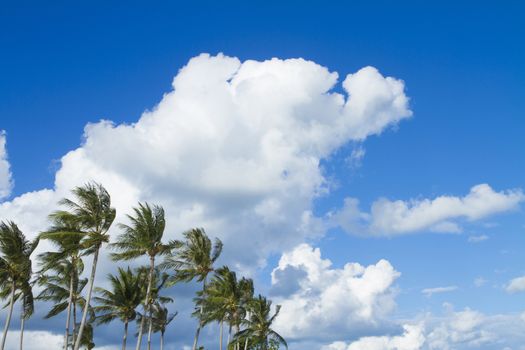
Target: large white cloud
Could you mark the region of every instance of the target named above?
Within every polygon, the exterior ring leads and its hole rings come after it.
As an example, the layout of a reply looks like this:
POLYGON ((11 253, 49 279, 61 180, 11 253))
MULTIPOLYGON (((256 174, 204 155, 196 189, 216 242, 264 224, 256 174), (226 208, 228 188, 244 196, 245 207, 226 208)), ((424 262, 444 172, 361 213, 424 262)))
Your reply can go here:
POLYGON ((392 201, 384 198, 374 202, 369 213, 360 211, 358 199, 347 198, 342 209, 332 214, 331 219, 333 223, 341 226, 347 231, 352 233, 378 235, 396 235, 427 230, 439 232, 460 232, 461 228, 458 220, 463 219, 474 221, 482 219, 494 214, 516 209, 521 202, 525 200, 525 196, 520 189, 496 192, 488 184, 480 184, 471 188, 469 193, 462 197, 444 195, 431 199, 416 199, 407 201, 399 200, 392 201))
MULTIPOLYGON (((63 348, 64 335, 53 333, 48 331, 34 330, 27 330, 24 332, 23 347, 24 350, 34 350, 55 349, 59 349, 63 348)), ((10 330, 6 340, 6 349, 10 350, 19 349, 20 330, 10 330)), ((96 350, 116 350, 122 347, 115 345, 113 346, 97 346, 96 350)))
POLYGON ((497 341, 500 336, 503 337, 504 333, 494 333, 491 329, 491 319, 480 312, 466 308, 462 311, 455 312, 451 309, 447 316, 433 327, 433 328, 427 335, 427 344, 429 349, 444 350, 469 347, 478 348, 483 345, 497 341))
POLYGON ((365 328, 369 330, 379 327, 384 318, 395 306, 394 298, 396 291, 393 285, 395 281, 400 275, 387 260, 381 260, 375 264, 366 267, 356 263, 349 263, 340 269, 332 267, 331 260, 321 258, 321 251, 306 244, 301 244, 292 250, 283 254, 277 266, 272 273, 272 286, 292 283, 290 271, 302 271, 304 274, 294 274, 297 279, 297 288, 293 288, 288 295, 279 296, 275 299, 278 304, 282 305, 282 312, 276 320, 275 327, 284 336, 290 339, 304 339, 310 337, 332 339, 344 333, 353 332, 358 333, 365 328))
POLYGON ((28 193, 0 205, 0 218, 17 220, 28 234, 45 228, 45 218, 60 197, 66 196, 71 188, 91 180, 102 182, 111 193, 119 214, 118 221, 138 200, 155 202, 165 206, 168 216, 168 234, 170 238, 189 227, 202 226, 225 241, 225 257, 239 266, 254 266, 262 263, 269 252, 282 250, 323 232, 325 226, 311 213, 312 202, 316 196, 326 192, 329 184, 320 167, 320 161, 349 141, 360 141, 371 135, 377 134, 411 115, 402 81, 382 76, 375 68, 367 67, 347 76, 342 83, 345 95, 333 91, 339 75, 313 62, 300 59, 239 62, 238 58, 203 54, 190 60, 179 72, 173 81, 174 90, 164 95, 159 104, 143 114, 136 123, 115 125, 108 121, 86 125, 83 145, 62 157, 61 166, 56 175, 54 188, 28 193))
MULTIPOLYGON (((63 347, 64 336, 46 331, 38 331, 26 330, 24 333, 23 346, 25 350, 59 349, 63 347)), ((8 334, 6 341, 6 349, 19 349, 20 331, 16 330, 10 330, 8 334)))
POLYGON ((363 337, 349 344, 341 341, 335 342, 327 346, 323 346, 321 350, 417 350, 421 349, 425 341, 424 328, 422 324, 412 325, 408 324, 403 326, 404 330, 403 334, 395 336, 377 336, 363 337))
POLYGON ((1 200, 9 196, 11 192, 13 183, 10 168, 10 166, 7 155, 6 142, 6 137, 5 132, 0 130, 0 200, 1 200))
POLYGON ((417 316, 410 323, 403 323, 403 331, 398 333, 398 335, 392 334, 377 336, 365 336, 353 341, 343 340, 336 341, 323 346, 311 347, 312 350, 318 348, 325 350, 443 350, 466 349, 522 349, 525 342, 525 316, 517 314, 503 314, 487 315, 475 310, 467 308, 456 312, 450 304, 445 303, 445 313, 439 316, 431 314, 417 316))

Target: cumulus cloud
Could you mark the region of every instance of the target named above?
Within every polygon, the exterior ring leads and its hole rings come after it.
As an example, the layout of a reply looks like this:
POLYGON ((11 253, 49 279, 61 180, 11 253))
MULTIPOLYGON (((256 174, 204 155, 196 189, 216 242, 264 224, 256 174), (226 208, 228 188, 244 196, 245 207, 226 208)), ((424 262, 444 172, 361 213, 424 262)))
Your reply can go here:
POLYGON ((395 336, 381 336, 363 337, 356 341, 349 344, 339 341, 323 347, 321 350, 420 350, 425 341, 424 329, 422 324, 412 325, 407 324, 403 326, 404 331, 403 334, 395 336))
POLYGON ((505 288, 507 292, 512 293, 522 292, 525 291, 525 276, 521 276, 513 279, 509 282, 505 288))
POLYGON ((10 194, 12 189, 13 183, 10 168, 10 164, 8 160, 7 154, 6 143, 6 136, 5 132, 0 130, 0 200, 7 198, 10 194))
POLYGON ((400 275, 387 260, 381 260, 373 265, 365 266, 355 263, 347 263, 341 268, 333 268, 330 260, 321 258, 320 249, 312 247, 306 244, 301 244, 292 250, 283 254, 280 259, 277 267, 272 271, 272 286, 277 286, 293 283, 299 286, 289 295, 276 298, 276 302, 282 306, 281 313, 276 320, 275 327, 283 335, 291 339, 314 337, 319 338, 331 338, 336 337, 342 333, 357 332, 364 328, 371 329, 379 327, 384 318, 395 306, 395 299, 396 290, 393 285, 395 281, 400 275), (288 279, 282 278, 291 268, 295 271, 300 270, 304 272, 297 281, 292 282, 288 279))
POLYGON ((265 61, 240 61, 235 57, 203 55, 190 60, 178 73, 173 82, 173 91, 165 94, 159 104, 142 115, 136 123, 116 125, 107 120, 86 125, 82 146, 64 155, 55 178, 54 188, 28 193, 0 205, 0 217, 18 221, 28 233, 37 232, 45 227, 45 218, 60 197, 68 195, 70 189, 91 180, 102 182, 109 190, 119 214, 117 221, 138 201, 151 201, 165 206, 168 217, 168 238, 190 227, 201 226, 225 242, 225 257, 237 267, 262 265, 267 254, 291 247, 308 237, 319 236, 325 231, 321 219, 312 215, 312 202, 318 196, 326 192, 329 184, 320 167, 320 161, 348 142, 361 142, 369 136, 378 134, 411 115, 402 80, 382 76, 374 67, 366 67, 345 77, 342 83, 344 94, 333 92, 339 75, 313 62, 302 59, 273 59, 265 61))
POLYGON ((445 313, 439 316, 430 314, 419 316, 412 321, 403 323, 403 333, 396 335, 391 333, 380 336, 365 336, 353 341, 344 340, 336 341, 324 346, 319 345, 310 349, 320 348, 324 350, 438 350, 469 349, 520 349, 525 341, 523 329, 525 329, 525 319, 522 314, 503 314, 487 315, 475 310, 468 308, 456 312, 451 304, 444 304, 445 313))
POLYGON ((428 349, 450 350, 448 349, 471 347, 478 347, 485 344, 493 342, 497 339, 496 333, 493 333, 490 329, 489 319, 480 312, 467 308, 462 311, 455 312, 451 309, 448 314, 443 320, 433 327, 432 331, 427 336, 428 349))
POLYGON ((442 287, 428 288, 424 289, 421 291, 426 297, 430 297, 434 294, 444 293, 454 291, 458 289, 458 287, 456 286, 448 286, 446 287, 442 287))
MULTIPOLYGON (((64 337, 65 336, 45 331, 37 331, 27 330, 24 332, 24 336, 23 345, 25 350, 42 350, 43 348, 50 349, 59 349, 63 347, 64 337)), ((16 330, 8 331, 8 335, 6 341, 6 349, 19 349, 19 343, 20 331, 16 330)))
POLYGON ((431 199, 415 199, 407 201, 399 200, 392 201, 385 198, 377 200, 372 204, 370 213, 360 211, 358 199, 347 198, 342 209, 331 214, 332 224, 339 225, 349 232, 354 233, 377 235, 397 235, 421 231, 429 231, 454 233, 461 232, 461 227, 457 220, 464 219, 470 221, 480 220, 491 215, 516 209, 525 198, 525 194, 519 189, 496 192, 487 184, 481 184, 472 187, 467 195, 460 197, 444 195, 431 199))

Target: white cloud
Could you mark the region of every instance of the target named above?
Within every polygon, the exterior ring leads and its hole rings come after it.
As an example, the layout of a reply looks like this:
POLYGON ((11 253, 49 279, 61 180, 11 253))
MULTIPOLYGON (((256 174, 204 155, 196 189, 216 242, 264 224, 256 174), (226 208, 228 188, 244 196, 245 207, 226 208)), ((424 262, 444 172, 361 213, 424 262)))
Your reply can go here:
POLYGON ((424 328, 422 324, 412 325, 407 324, 403 326, 404 331, 402 335, 392 336, 379 336, 363 337, 358 340, 347 345, 345 342, 335 342, 327 346, 323 346, 321 350, 417 350, 421 349, 425 341, 424 328))
POLYGON ((13 185, 12 177, 10 169, 10 163, 8 162, 8 158, 6 146, 6 136, 5 132, 0 130, 0 201, 6 198, 10 195, 13 185))
POLYGON ((350 155, 346 160, 346 161, 351 168, 357 168, 361 166, 362 165, 362 161, 366 153, 366 151, 362 145, 357 145, 352 151, 350 155))
POLYGON ((301 244, 294 249, 282 255, 277 267, 272 271, 272 285, 276 286, 282 283, 290 283, 290 280, 279 280, 280 273, 292 267, 304 271, 297 282, 299 289, 293 290, 290 296, 275 298, 276 303, 281 304, 282 308, 280 316, 276 319, 275 328, 286 337, 292 339, 314 337, 322 339, 338 337, 343 333, 358 332, 364 328, 371 329, 379 327, 384 318, 395 306, 394 298, 396 293, 393 284, 400 275, 387 260, 381 260, 375 264, 366 267, 356 263, 347 263, 341 269, 333 268, 330 260, 322 259, 320 250, 305 244, 301 244))
POLYGON ((468 241, 468 242, 473 243, 478 243, 489 239, 489 236, 485 235, 478 235, 476 236, 469 236, 468 241))
POLYGON ((477 287, 481 287, 485 285, 488 281, 485 278, 481 277, 477 277, 474 281, 474 285, 477 287))
MULTIPOLYGON (((24 333, 23 345, 25 350, 59 349, 63 347, 64 336, 46 331, 38 331, 26 330, 24 333)), ((19 349, 19 343, 20 331, 16 330, 10 330, 8 334, 6 341, 6 349, 19 349)))
POLYGON ((523 277, 518 277, 513 279, 509 282, 505 288, 507 292, 512 293, 521 292, 525 291, 525 276, 521 276, 523 277))
POLYGON ((398 200, 392 201, 384 198, 376 201, 372 204, 370 213, 360 212, 358 199, 347 198, 342 209, 331 215, 332 224, 339 225, 349 232, 354 233, 377 235, 397 235, 426 230, 452 233, 461 232, 461 228, 457 220, 464 219, 471 221, 479 220, 494 214, 514 210, 525 198, 523 192, 519 189, 496 192, 488 184, 482 184, 472 187, 469 193, 463 197, 447 196, 442 196, 432 199, 415 199, 407 201, 398 200))
POLYGON ((432 331, 427 336, 428 349, 445 350, 469 347, 474 347, 478 348, 482 345, 493 342, 497 339, 497 335, 491 331, 488 318, 480 312, 466 308, 462 311, 456 312, 452 310, 443 320, 433 327, 432 331))
POLYGON ((521 349, 525 341, 524 331, 525 325, 525 317, 521 314, 504 314, 486 315, 478 311, 467 308, 456 312, 451 304, 444 303, 445 313, 440 316, 429 314, 416 317, 411 322, 403 322, 404 332, 400 335, 393 335, 389 331, 387 335, 362 337, 354 341, 336 341, 327 345, 307 348, 313 350, 317 348, 324 350, 405 350, 409 349, 434 350, 477 349, 521 349))
POLYGON ((424 289, 421 291, 426 297, 430 297, 434 294, 438 294, 442 293, 451 292, 456 290, 459 288, 456 286, 445 286, 447 287, 442 287, 428 288, 424 289))
MULTIPOLYGON (((35 330, 24 330, 23 346, 24 350, 62 349, 63 348, 64 340, 64 334, 58 334, 47 331, 35 330)), ((9 330, 6 342, 6 349, 19 349, 19 343, 20 331, 16 330, 9 330)), ((114 345, 109 345, 105 346, 96 346, 96 349, 105 350, 116 350, 120 349, 120 346, 114 345)))
POLYGON ((240 62, 237 58, 220 55, 214 56, 204 54, 190 60, 179 72, 172 82, 174 90, 164 95, 159 104, 143 114, 136 123, 115 125, 108 121, 86 125, 83 145, 66 154, 56 175, 54 188, 28 193, 0 205, 0 218, 15 219, 30 235, 45 228, 45 218, 60 197, 69 195, 69 190, 90 180, 100 181, 109 189, 119 214, 117 221, 139 200, 155 202, 164 206, 168 216, 168 239, 191 226, 203 226, 212 236, 219 236, 225 243, 225 257, 238 267, 264 264, 267 254, 291 247, 307 238, 321 235, 325 228, 320 219, 312 215, 312 201, 329 187, 319 162, 350 141, 360 142, 370 135, 378 134, 411 115, 402 81, 382 76, 374 67, 366 67, 346 77, 342 83, 345 94, 333 92, 339 75, 313 62, 299 59, 240 62))

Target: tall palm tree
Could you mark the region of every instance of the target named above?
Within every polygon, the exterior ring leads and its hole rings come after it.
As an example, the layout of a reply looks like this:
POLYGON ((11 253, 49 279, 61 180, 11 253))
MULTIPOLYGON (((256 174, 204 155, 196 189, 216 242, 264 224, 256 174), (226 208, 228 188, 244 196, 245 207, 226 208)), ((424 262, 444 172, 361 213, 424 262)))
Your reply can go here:
MULTIPOLYGON (((237 293, 238 307, 236 313, 234 313, 231 321, 236 329, 236 333, 240 332, 240 327, 243 323, 245 318, 249 316, 250 312, 249 303, 253 300, 254 292, 254 287, 253 280, 248 278, 243 278, 238 282, 237 293)), ((240 350, 241 343, 236 343, 235 346, 237 350, 240 350)))
MULTIPOLYGON (((82 335, 82 337, 78 337, 78 341, 80 344, 80 346, 84 346, 87 350, 91 350, 95 348, 94 337, 94 329, 93 325, 94 317, 90 317, 86 322, 85 326, 85 330, 82 335)), ((88 311, 88 312, 92 314, 92 311, 88 311)))
MULTIPOLYGON (((120 252, 112 254, 112 260, 129 260, 141 257, 147 255, 150 261, 146 296, 145 294, 144 314, 148 315, 151 302, 151 292, 153 279, 155 271, 155 258, 160 255, 168 254, 173 247, 169 244, 165 244, 162 242, 165 226, 165 214, 163 208, 160 206, 139 203, 138 207, 133 208, 134 215, 127 215, 130 224, 119 224, 119 227, 125 232, 117 237, 117 241, 110 246, 120 252)), ((141 346, 145 318, 142 318, 138 335, 136 349, 139 350, 141 346)), ((151 332, 148 332, 148 348, 150 347, 151 341, 151 332)))
MULTIPOLYGON (((202 291, 206 290, 206 281, 208 276, 214 269, 213 265, 220 255, 222 251, 223 244, 219 239, 215 239, 214 244, 206 234, 204 229, 195 228, 183 233, 184 241, 174 241, 173 243, 177 250, 176 254, 167 257, 161 266, 164 268, 173 269, 175 274, 172 283, 180 281, 188 282, 194 280, 203 283, 202 291)), ((197 345, 200 332, 205 323, 205 319, 203 316, 203 307, 200 307, 198 324, 194 339, 193 350, 197 350, 197 345)))
POLYGON ((240 344, 244 341, 246 350, 249 343, 251 349, 264 350, 268 350, 270 344, 279 345, 281 344, 288 348, 287 344, 285 339, 271 328, 271 326, 280 311, 280 305, 276 306, 275 312, 271 315, 272 302, 260 295, 256 298, 251 300, 248 304, 249 317, 244 320, 245 329, 237 333, 234 338, 234 341, 240 344))
POLYGON ((104 243, 109 241, 108 231, 113 223, 116 214, 115 209, 111 207, 111 199, 109 194, 105 188, 100 184, 92 182, 80 187, 77 187, 72 190, 75 200, 71 200, 66 198, 62 199, 58 204, 65 206, 68 210, 58 211, 52 215, 66 222, 74 222, 80 227, 84 234, 81 244, 83 250, 83 254, 88 255, 93 254, 93 259, 86 300, 78 333, 74 346, 74 350, 79 350, 89 311, 88 309, 91 298, 100 249, 104 243))
MULTIPOLYGON (((14 302, 20 301, 21 310, 20 313, 21 326, 20 327, 19 346, 20 350, 24 349, 23 348, 23 341, 25 326, 25 321, 33 315, 34 309, 34 301, 32 289, 33 283, 31 280, 32 275, 30 269, 16 282, 16 291, 15 295, 14 302)), ((0 298, 4 299, 8 297, 11 289, 7 288, 0 292, 0 298)))
POLYGON ((194 298, 195 308, 192 316, 198 319, 202 327, 206 326, 206 325, 215 321, 219 323, 219 350, 222 350, 223 346, 223 333, 224 323, 227 322, 227 311, 223 304, 218 303, 210 298, 210 294, 214 294, 214 292, 209 293, 210 291, 214 291, 218 289, 213 279, 207 286, 205 290, 201 290, 197 292, 197 296, 194 298))
POLYGON ((164 346, 164 337, 167 326, 171 323, 173 319, 177 316, 178 312, 170 314, 167 307, 158 301, 152 304, 151 311, 151 319, 153 326, 153 332, 155 333, 160 332, 160 350, 163 350, 164 346))
MULTIPOLYGON (((33 306, 31 287, 29 283, 32 273, 30 256, 38 244, 38 238, 31 242, 27 240, 25 236, 14 222, 0 222, 0 286, 3 291, 8 291, 9 299, 9 309, 2 338, 0 345, 0 350, 4 349, 8 330, 10 323, 17 290, 19 290, 23 305, 22 320, 31 315, 33 306)), ((21 332, 21 337, 23 336, 23 332, 21 332)), ((20 339, 22 344, 23 338, 20 339)))
POLYGON ((80 259, 73 268, 71 262, 66 260, 57 264, 52 268, 48 269, 48 274, 44 274, 39 277, 37 282, 42 288, 41 293, 37 296, 36 300, 50 301, 54 303, 50 311, 43 317, 46 319, 56 316, 66 310, 66 333, 64 341, 64 348, 67 349, 71 343, 74 344, 75 336, 78 332, 77 327, 77 307, 82 309, 85 305, 85 300, 82 295, 83 290, 87 284, 88 278, 79 279, 79 275, 83 272, 83 266, 80 259), (70 334, 71 322, 71 316, 73 320, 72 324, 74 328, 70 334), (71 274, 74 274, 71 280, 71 274))
POLYGON ((140 274, 134 274, 129 267, 125 270, 119 267, 117 275, 108 274, 108 278, 111 286, 111 291, 99 287, 94 290, 100 295, 93 298, 98 305, 93 308, 97 315, 95 320, 99 324, 105 324, 110 322, 117 318, 121 320, 124 324, 124 333, 122 343, 122 349, 125 350, 126 346, 128 331, 128 326, 129 322, 135 320, 137 314, 136 309, 140 304, 144 298, 142 286, 144 279, 140 274))
MULTIPOLYGON (((253 280, 244 278, 237 280, 236 273, 230 270, 227 266, 223 266, 215 271, 213 278, 200 299, 197 297, 197 303, 203 304, 205 312, 209 318, 213 318, 221 324, 220 329, 220 349, 222 349, 222 336, 223 322, 226 321, 229 325, 230 333, 228 337, 228 346, 231 338, 231 330, 234 329, 235 333, 239 332, 241 324, 247 313, 247 302, 253 298, 253 280)), ((235 344, 236 349, 239 344, 235 344)))
MULTIPOLYGON (((53 223, 52 227, 47 231, 40 234, 40 238, 50 241, 52 245, 59 250, 55 252, 46 252, 39 255, 41 266, 41 273, 45 273, 51 270, 56 274, 61 276, 57 279, 52 278, 53 282, 61 284, 64 280, 68 282, 67 290, 68 292, 67 311, 64 340, 64 350, 67 350, 69 341, 70 324, 72 307, 74 308, 74 323, 76 327, 76 312, 75 293, 78 292, 79 282, 79 276, 83 272, 84 266, 81 257, 82 250, 81 242, 85 235, 82 231, 79 223, 70 215, 56 215, 53 214, 49 216, 53 223)), ((56 291, 52 298, 63 306, 63 288, 59 286, 59 291, 60 298, 56 299, 57 293, 56 287, 51 289, 56 291)), ((41 275, 41 284, 47 284, 49 280, 49 276, 41 275)), ((74 329, 72 334, 76 334, 76 329, 74 329)), ((58 313, 63 312, 61 308, 58 313)))
MULTIPOLYGON (((160 293, 164 288, 170 278, 170 275, 164 272, 162 272, 160 268, 156 267, 154 270, 154 273, 151 285, 150 296, 150 305, 157 303, 163 304, 172 303, 173 299, 169 297, 161 295, 160 293)), ((152 334, 154 329, 153 320, 151 313, 154 311, 150 308, 150 314, 146 314, 145 321, 143 319, 144 314, 138 313, 138 321, 139 326, 147 321, 148 325, 148 334, 152 334)), ((149 276, 149 267, 145 266, 137 267, 137 272, 143 276, 149 276)), ((147 277, 142 284, 143 292, 142 294, 145 295, 147 290, 147 277)), ((151 335, 147 344, 147 350, 151 350, 151 335)), ((145 304, 146 299, 143 299, 143 308, 146 309, 145 304)), ((138 336, 138 331, 136 335, 138 336)))
POLYGON ((25 325, 25 321, 31 317, 34 311, 34 298, 32 289, 33 285, 31 280, 32 274, 30 269, 21 282, 19 288, 19 297, 21 305, 21 312, 20 317, 21 323, 19 345, 19 349, 22 350, 23 348, 23 340, 25 325))

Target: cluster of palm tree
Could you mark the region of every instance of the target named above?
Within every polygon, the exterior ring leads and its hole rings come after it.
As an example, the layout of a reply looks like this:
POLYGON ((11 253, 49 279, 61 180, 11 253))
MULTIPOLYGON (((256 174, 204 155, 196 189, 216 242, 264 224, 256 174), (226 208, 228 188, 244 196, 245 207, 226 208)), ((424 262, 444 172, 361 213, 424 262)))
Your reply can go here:
POLYGON ((126 350, 129 324, 136 323, 136 350, 140 350, 145 334, 147 349, 151 350, 153 334, 160 333, 160 349, 163 349, 166 330, 177 314, 169 311, 168 304, 174 301, 162 292, 177 283, 196 281, 202 285, 194 298, 195 308, 192 316, 198 320, 192 350, 199 350, 199 336, 202 328, 211 323, 219 324, 219 350, 224 346, 224 325, 228 328, 226 350, 265 350, 278 349, 281 344, 287 347, 286 341, 270 327, 279 313, 280 306, 272 307, 272 302, 260 295, 255 296, 253 281, 247 278, 238 279, 236 273, 225 266, 216 269, 215 264, 222 251, 222 243, 219 239, 211 240, 203 229, 197 228, 184 232, 182 240, 162 241, 166 223, 163 207, 140 202, 127 217, 128 224, 117 224, 121 232, 112 243, 108 234, 116 215, 109 193, 99 183, 90 183, 72 190, 74 199, 63 199, 58 203, 63 209, 53 212, 49 217, 51 226, 33 241, 28 241, 16 224, 10 221, 0 223, 0 298, 6 300, 8 310, 0 350, 4 349, 15 303, 19 302, 21 310, 20 350, 23 350, 23 334, 25 322, 34 312, 34 300, 42 300, 51 304, 51 308, 44 317, 49 318, 65 313, 65 322, 63 350, 94 349, 93 334, 96 326, 118 320, 123 323, 122 349, 126 350), (107 244, 112 251, 109 255, 113 261, 147 260, 150 264, 132 269, 119 267, 117 273, 107 275, 108 289, 94 286, 98 262, 102 247, 107 244), (56 250, 38 255, 39 269, 33 272, 31 256, 40 240, 48 241, 56 250), (84 277, 84 258, 92 255, 90 277, 84 277), (33 290, 36 285, 40 293, 34 299, 33 290))

